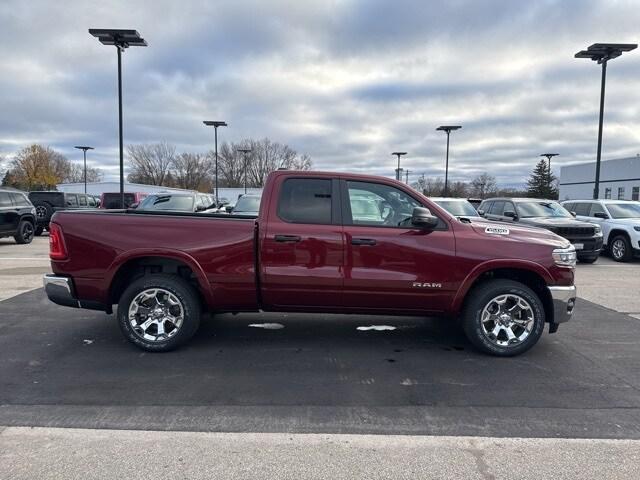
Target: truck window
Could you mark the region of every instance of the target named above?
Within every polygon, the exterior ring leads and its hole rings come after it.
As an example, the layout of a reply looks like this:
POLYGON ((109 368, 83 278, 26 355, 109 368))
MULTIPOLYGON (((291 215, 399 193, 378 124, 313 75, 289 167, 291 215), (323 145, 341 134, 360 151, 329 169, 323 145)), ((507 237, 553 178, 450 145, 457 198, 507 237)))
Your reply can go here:
POLYGON ((592 205, 591 203, 591 209, 589 215, 591 217, 595 217, 596 212, 597 213, 604 214, 606 215, 606 213, 604 209, 601 204, 597 203, 593 203, 592 205))
POLYGON ((355 181, 347 181, 349 204, 351 211, 351 219, 346 218, 345 223, 356 225, 391 227, 403 227, 409 224, 415 207, 422 207, 420 203, 404 192, 394 187, 388 185, 355 181))
POLYGON ((75 194, 69 194, 67 195, 66 196, 66 200, 67 206, 76 207, 78 206, 78 202, 77 197, 75 194))
POLYGON ((491 208, 488 213, 492 215, 502 216, 503 214, 505 202, 503 201, 496 201, 492 204, 491 208))
POLYGON ((591 205, 590 203, 582 203, 578 202, 574 205, 574 209, 573 211, 577 214, 575 215, 584 216, 589 216, 591 205))
POLYGON ((281 191, 278 203, 277 212, 278 217, 286 222, 293 223, 324 224, 332 224, 332 214, 331 181, 330 179, 294 178, 284 180, 281 191))
POLYGON ((87 199, 85 195, 78 195, 79 201, 80 206, 87 206, 87 199))

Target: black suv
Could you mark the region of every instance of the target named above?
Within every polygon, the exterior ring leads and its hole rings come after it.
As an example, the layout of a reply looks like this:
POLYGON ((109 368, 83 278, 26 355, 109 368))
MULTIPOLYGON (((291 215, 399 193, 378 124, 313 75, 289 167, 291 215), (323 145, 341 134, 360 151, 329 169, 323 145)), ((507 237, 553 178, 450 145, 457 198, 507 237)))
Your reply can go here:
POLYGON ((75 209, 92 209, 98 207, 98 203, 94 197, 90 195, 82 193, 71 193, 55 191, 33 191, 29 193, 29 198, 35 207, 36 211, 36 226, 35 235, 41 235, 44 230, 48 230, 51 217, 53 213, 60 210, 75 209))
POLYGON ((0 237, 13 236, 17 244, 26 244, 31 243, 35 230, 35 208, 29 200, 26 194, 18 190, 7 188, 0 188, 0 237))
POLYGON ((478 209, 478 214, 489 220, 504 222, 513 222, 524 225, 545 228, 567 239, 574 245, 579 262, 592 263, 596 261, 602 249, 603 241, 603 235, 600 226, 590 223, 576 220, 573 215, 557 202, 550 200, 527 198, 491 198, 483 201, 478 209))

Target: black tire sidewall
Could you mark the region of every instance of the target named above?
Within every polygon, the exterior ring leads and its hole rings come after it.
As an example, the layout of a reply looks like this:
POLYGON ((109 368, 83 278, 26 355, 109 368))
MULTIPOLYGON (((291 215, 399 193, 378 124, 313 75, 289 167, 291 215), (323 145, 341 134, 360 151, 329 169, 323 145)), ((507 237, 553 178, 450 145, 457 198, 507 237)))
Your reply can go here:
POLYGON ((578 261, 582 263, 592 264, 598 260, 598 256, 585 256, 583 257, 578 257, 578 261))
POLYGON ((40 225, 41 226, 36 226, 34 233, 35 236, 41 236, 44 230, 44 227, 40 225))
POLYGON ((617 235, 611 243, 610 253, 613 260, 620 262, 625 262, 630 260, 632 256, 631 245, 629 239, 624 235, 617 235), (625 251, 623 256, 619 258, 616 258, 613 252, 613 247, 614 243, 619 240, 620 240, 624 243, 625 247, 625 251))
POLYGON ((31 243, 35 234, 35 226, 31 221, 27 220, 21 220, 18 227, 16 234, 14 237, 15 241, 19 244, 27 244, 31 243), (31 236, 28 240, 24 238, 25 233, 25 229, 27 226, 31 226, 33 232, 31 236))
POLYGON ((484 353, 496 356, 506 357, 518 355, 527 351, 537 343, 543 333, 545 324, 545 316, 544 307, 539 297, 527 286, 518 282, 509 280, 491 280, 473 289, 469 294, 471 296, 465 307, 463 314, 463 326, 466 336, 473 345, 484 353), (483 334, 481 323, 481 313, 488 302, 497 296, 510 293, 521 296, 527 301, 534 311, 534 326, 529 336, 520 344, 510 347, 501 347, 494 344, 483 334))
POLYGON ((46 211, 46 214, 44 218, 36 216, 36 221, 37 223, 48 224, 54 212, 52 205, 45 201, 35 202, 34 205, 36 208, 40 207, 44 207, 46 211))
POLYGON ((140 278, 132 283, 121 296, 118 304, 117 315, 119 327, 124 336, 132 343, 143 350, 154 352, 163 352, 175 349, 189 341, 199 327, 201 306, 194 289, 183 279, 175 275, 159 274, 151 274, 140 278), (141 292, 150 288, 160 288, 168 290, 180 300, 184 309, 184 319, 179 331, 172 337, 162 342, 148 342, 138 336, 133 330, 128 320, 128 312, 131 301, 141 292))

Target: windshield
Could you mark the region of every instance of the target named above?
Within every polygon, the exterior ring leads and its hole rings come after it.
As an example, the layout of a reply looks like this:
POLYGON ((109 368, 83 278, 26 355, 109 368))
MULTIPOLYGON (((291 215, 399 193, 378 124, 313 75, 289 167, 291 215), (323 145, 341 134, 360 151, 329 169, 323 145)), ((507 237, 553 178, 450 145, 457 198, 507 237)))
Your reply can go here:
POLYGON ((248 196, 244 196, 239 199, 234 208, 234 212, 257 212, 259 209, 261 197, 248 196))
POLYGON ((478 216, 478 214, 472 205, 467 201, 443 200, 439 200, 434 202, 442 207, 451 214, 455 216, 478 216))
POLYGON ((640 218, 640 204, 632 203, 612 203, 610 204, 605 204, 608 210, 612 217, 616 219, 631 218, 640 218))
POLYGON ((563 207, 559 203, 551 201, 540 201, 536 202, 523 202, 517 203, 518 213, 521 218, 542 217, 558 217, 573 218, 571 214, 563 207))
POLYGON ((185 195, 173 195, 159 194, 157 195, 150 195, 141 203, 138 209, 143 210, 168 210, 189 211, 193 211, 193 197, 185 195))

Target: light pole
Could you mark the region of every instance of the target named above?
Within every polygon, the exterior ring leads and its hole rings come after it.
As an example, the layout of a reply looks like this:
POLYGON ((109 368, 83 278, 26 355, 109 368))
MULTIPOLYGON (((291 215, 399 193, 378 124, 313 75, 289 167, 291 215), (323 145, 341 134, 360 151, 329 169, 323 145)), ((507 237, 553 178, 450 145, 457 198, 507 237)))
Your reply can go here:
POLYGON ((412 172, 408 169, 406 170, 405 171, 405 182, 408 186, 409 182, 409 174, 412 172))
POLYGON ((548 161, 548 177, 547 179, 549 192, 551 192, 551 158, 560 155, 557 153, 544 153, 539 156, 544 157, 546 157, 548 161))
POLYGON ((120 186, 121 208, 125 208, 124 195, 124 172, 123 149, 123 122, 122 99, 122 78, 121 53, 127 48, 131 46, 147 46, 147 43, 136 30, 120 29, 89 29, 89 33, 98 39, 102 44, 107 45, 115 46, 117 50, 118 76, 118 93, 119 115, 119 150, 120 172, 120 186))
POLYGON ((396 180, 400 181, 401 179, 401 175, 400 160, 401 156, 405 155, 408 153, 406 152, 392 152, 392 155, 396 155, 397 157, 398 164, 396 171, 396 180))
POLYGON ((448 173, 449 155, 450 133, 452 131, 462 128, 461 126, 444 125, 437 127, 436 131, 442 131, 446 132, 447 136, 446 159, 445 176, 444 191, 443 196, 446 197, 448 193, 448 173))
POLYGON ((596 43, 585 49, 575 54, 575 58, 585 58, 593 60, 602 65, 601 81, 600 104, 596 165, 595 182, 593 196, 594 200, 599 198, 599 192, 601 157, 603 122, 606 75, 606 69, 608 61, 618 57, 624 52, 628 52, 637 48, 637 44, 596 43))
POLYGON ((218 127, 224 126, 228 126, 227 122, 221 121, 202 121, 207 126, 213 126, 215 131, 215 190, 216 206, 219 202, 218 195, 218 156, 217 135, 217 131, 218 127))
POLYGON ((86 151, 88 150, 92 150, 95 148, 88 146, 76 146, 73 148, 79 149, 83 151, 84 163, 84 192, 86 195, 87 191, 87 176, 86 155, 86 151))
POLYGON ((244 173, 244 192, 246 195, 247 191, 247 154, 251 152, 253 150, 250 148, 238 148, 237 151, 242 153, 243 154, 243 158, 244 164, 243 163, 244 173))

